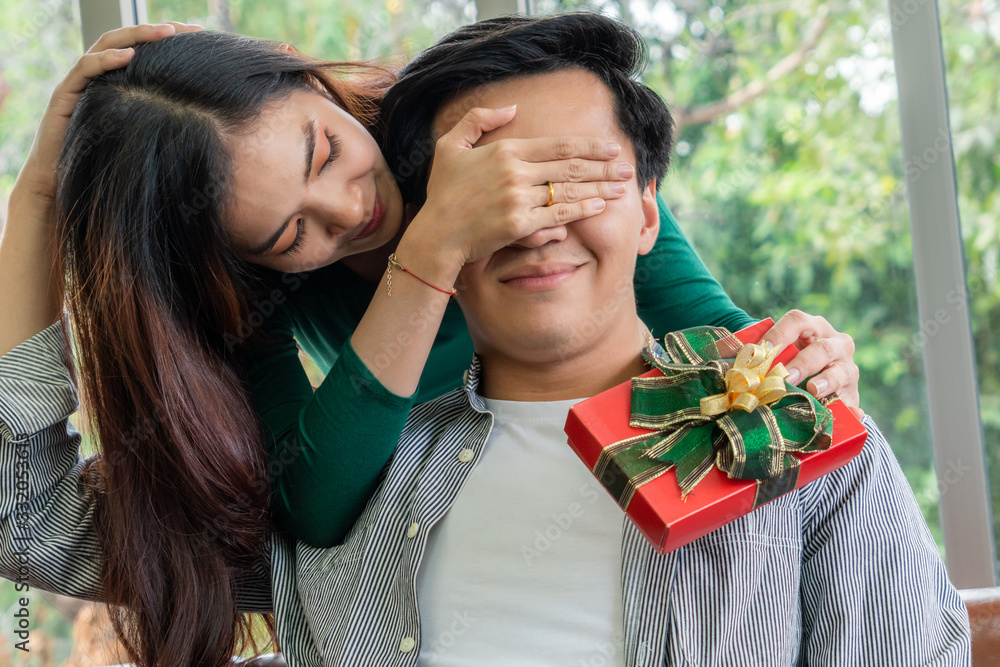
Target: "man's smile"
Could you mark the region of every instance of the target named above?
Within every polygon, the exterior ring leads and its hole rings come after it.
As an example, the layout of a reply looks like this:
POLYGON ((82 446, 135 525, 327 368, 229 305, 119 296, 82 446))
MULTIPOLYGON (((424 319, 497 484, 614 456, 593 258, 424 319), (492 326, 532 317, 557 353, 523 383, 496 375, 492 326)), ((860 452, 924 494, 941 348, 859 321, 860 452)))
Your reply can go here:
POLYGON ((536 290, 554 288, 572 277, 582 264, 573 262, 547 262, 545 263, 524 265, 503 273, 500 282, 507 286, 521 289, 536 290))

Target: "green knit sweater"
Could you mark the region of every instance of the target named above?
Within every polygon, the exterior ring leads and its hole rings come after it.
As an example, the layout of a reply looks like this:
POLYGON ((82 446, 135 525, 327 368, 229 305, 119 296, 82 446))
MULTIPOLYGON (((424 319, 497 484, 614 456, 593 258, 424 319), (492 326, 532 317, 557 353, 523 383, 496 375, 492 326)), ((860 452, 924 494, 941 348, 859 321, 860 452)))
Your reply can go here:
MULTIPOLYGON (((269 340, 248 352, 247 375, 269 447, 272 492, 271 507, 276 523, 293 535, 314 546, 327 547, 340 543, 375 490, 380 472, 391 457, 411 407, 460 386, 474 350, 463 316, 454 300, 449 304, 415 396, 401 397, 385 389, 358 358, 349 340, 373 297, 376 287, 337 263, 307 274, 291 274, 281 277, 280 297, 258 308, 269 340), (315 393, 298 358, 296 340, 327 376, 315 393)), ((656 335, 696 325, 724 326, 734 331, 755 321, 734 305, 700 260, 662 200, 658 198, 662 228, 653 251, 638 258, 634 283, 639 315, 656 335)))

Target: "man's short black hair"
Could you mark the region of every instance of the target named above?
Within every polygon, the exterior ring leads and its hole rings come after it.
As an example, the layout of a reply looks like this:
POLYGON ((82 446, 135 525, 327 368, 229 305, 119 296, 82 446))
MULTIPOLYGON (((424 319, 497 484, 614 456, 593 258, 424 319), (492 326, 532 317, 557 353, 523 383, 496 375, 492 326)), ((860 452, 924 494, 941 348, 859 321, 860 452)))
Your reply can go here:
POLYGON ((422 53, 402 70, 399 81, 390 89, 382 103, 383 151, 389 167, 395 174, 405 202, 423 206, 435 142, 431 132, 436 114, 444 104, 479 86, 514 78, 578 68, 591 72, 603 81, 612 93, 618 125, 634 146, 638 184, 643 187, 655 178, 658 184, 667 171, 673 139, 673 120, 662 98, 637 80, 648 60, 644 41, 636 31, 620 21, 597 14, 577 13, 538 18, 511 16, 482 21, 461 28, 422 53))

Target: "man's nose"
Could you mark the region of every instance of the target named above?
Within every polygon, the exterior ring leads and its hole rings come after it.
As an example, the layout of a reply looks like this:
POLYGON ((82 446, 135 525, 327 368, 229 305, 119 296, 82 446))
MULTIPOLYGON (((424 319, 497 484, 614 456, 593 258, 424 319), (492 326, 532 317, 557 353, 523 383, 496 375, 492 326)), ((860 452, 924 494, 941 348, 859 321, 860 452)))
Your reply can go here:
POLYGON ((542 229, 535 232, 512 243, 511 246, 525 248, 537 248, 549 243, 565 240, 567 236, 567 229, 565 225, 558 226, 542 229))

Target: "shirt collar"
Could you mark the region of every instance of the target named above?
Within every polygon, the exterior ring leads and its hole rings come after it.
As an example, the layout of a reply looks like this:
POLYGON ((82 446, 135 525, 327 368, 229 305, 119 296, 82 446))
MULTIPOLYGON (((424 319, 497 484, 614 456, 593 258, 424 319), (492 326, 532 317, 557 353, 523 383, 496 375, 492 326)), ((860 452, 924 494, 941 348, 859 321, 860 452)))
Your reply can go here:
POLYGON ((480 412, 488 412, 485 403, 479 394, 478 389, 481 379, 481 362, 479 356, 474 354, 470 368, 464 373, 464 389, 471 405, 475 409, 480 412))
MULTIPOLYGON (((473 408, 480 412, 488 412, 484 401, 478 392, 482 372, 481 361, 478 355, 474 353, 471 365, 464 373, 464 389, 473 408)), ((647 342, 653 356, 659 358, 669 361, 665 350, 660 343, 650 336, 647 342)))

